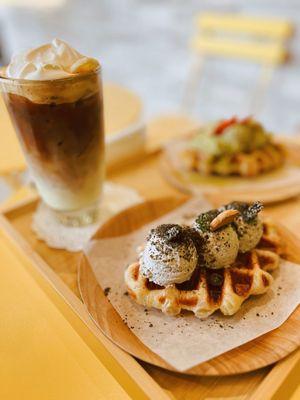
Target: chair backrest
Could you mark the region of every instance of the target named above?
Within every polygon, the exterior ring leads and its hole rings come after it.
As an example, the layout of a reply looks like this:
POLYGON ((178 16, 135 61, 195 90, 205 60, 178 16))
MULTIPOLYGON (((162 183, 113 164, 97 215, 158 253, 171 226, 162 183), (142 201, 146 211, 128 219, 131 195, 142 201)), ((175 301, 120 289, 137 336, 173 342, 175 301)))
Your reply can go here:
POLYGON ((198 29, 196 35, 192 41, 192 47, 201 54, 230 57, 240 58, 261 63, 269 63, 275 65, 284 63, 288 58, 288 52, 286 46, 287 39, 291 37, 293 33, 293 27, 288 21, 245 16, 237 14, 220 14, 204 13, 197 18, 197 25, 198 29))
POLYGON ((191 47, 198 57, 190 72, 183 101, 183 108, 187 111, 194 105, 197 92, 197 85, 200 75, 203 62, 204 59, 211 56, 225 58, 232 58, 245 60, 257 63, 262 66, 261 73, 252 94, 251 104, 249 112, 256 113, 261 106, 263 95, 266 91, 271 79, 273 70, 278 66, 285 63, 289 58, 289 53, 287 47, 288 40, 293 34, 294 30, 292 24, 284 20, 254 17, 250 17, 240 14, 229 14, 203 13, 196 18, 197 28, 196 33, 191 42, 191 47))

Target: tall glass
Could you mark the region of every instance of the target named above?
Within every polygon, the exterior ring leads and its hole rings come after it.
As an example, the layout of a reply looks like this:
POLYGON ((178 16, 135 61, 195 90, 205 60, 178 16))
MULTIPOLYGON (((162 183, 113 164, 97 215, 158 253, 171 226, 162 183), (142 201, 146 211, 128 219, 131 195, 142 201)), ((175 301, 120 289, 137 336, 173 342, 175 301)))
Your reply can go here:
POLYGON ((100 198, 104 176, 104 147, 103 102, 100 68, 96 71, 61 79, 40 81, 34 80, 15 79, 0 77, 0 85, 4 99, 12 121, 22 146, 25 157, 38 190, 43 200, 56 214, 62 224, 74 226, 86 225, 93 222, 97 219, 100 198))

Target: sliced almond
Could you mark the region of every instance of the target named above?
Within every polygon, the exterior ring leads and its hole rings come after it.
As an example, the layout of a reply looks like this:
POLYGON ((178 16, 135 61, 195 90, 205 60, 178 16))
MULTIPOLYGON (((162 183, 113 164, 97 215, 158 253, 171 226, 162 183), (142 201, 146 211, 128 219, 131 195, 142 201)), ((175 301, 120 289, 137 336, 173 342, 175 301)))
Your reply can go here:
POLYGON ((210 224, 210 230, 213 231, 217 230, 217 229, 230 223, 234 220, 236 216, 240 214, 238 210, 226 210, 222 212, 219 215, 213 219, 210 224))

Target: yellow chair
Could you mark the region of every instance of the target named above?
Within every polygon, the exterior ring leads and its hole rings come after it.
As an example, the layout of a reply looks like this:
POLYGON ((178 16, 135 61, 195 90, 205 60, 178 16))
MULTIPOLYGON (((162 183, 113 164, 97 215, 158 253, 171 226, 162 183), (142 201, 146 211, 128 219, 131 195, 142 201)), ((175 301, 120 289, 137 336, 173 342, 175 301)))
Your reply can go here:
POLYGON ((260 110, 262 102, 263 96, 266 92, 275 68, 287 62, 288 58, 287 44, 289 39, 293 33, 293 26, 288 22, 283 20, 252 17, 245 16, 240 14, 227 14, 203 13, 196 18, 197 26, 197 32, 191 43, 191 46, 196 55, 195 63, 193 64, 187 81, 183 102, 183 109, 190 112, 195 103, 200 76, 204 61, 207 57, 234 58, 257 63, 261 66, 261 72, 256 86, 253 91, 249 113, 254 115, 260 110))

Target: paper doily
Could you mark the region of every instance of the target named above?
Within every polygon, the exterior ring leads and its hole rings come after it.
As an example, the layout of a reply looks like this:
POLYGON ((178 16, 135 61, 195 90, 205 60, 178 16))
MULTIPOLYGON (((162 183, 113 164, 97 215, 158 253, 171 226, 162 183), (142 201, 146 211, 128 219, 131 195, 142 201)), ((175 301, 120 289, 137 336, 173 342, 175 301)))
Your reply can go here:
POLYGON ((103 188, 103 198, 100 207, 100 217, 97 223, 82 227, 69 227, 61 225, 58 221, 53 211, 42 202, 39 205, 33 217, 32 228, 38 238, 46 242, 49 247, 60 249, 65 249, 72 252, 80 251, 102 224, 115 214, 129 207, 142 201, 142 197, 134 190, 130 188, 112 183, 106 182, 103 188))

